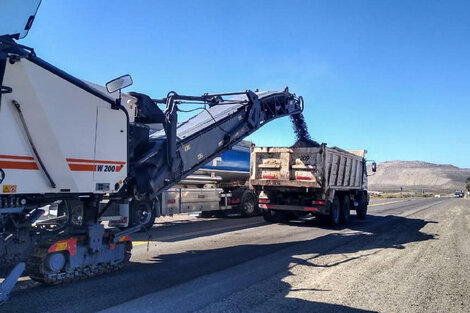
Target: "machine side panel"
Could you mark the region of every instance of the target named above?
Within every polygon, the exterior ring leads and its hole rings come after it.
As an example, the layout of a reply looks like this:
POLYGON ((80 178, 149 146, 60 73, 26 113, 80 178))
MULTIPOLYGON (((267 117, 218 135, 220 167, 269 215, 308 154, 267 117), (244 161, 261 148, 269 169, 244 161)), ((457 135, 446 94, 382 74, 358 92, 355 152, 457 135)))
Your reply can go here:
POLYGON ((96 162, 95 166, 94 179, 96 183, 110 184, 110 190, 114 191, 114 185, 121 180, 121 185, 127 174, 127 149, 123 149, 127 144, 127 128, 125 115, 120 111, 108 108, 98 107, 97 123, 96 144, 95 158, 96 162))
POLYGON ((21 128, 21 123, 13 105, 10 104, 7 99, 8 94, 3 94, 0 109, 0 145, 0 168, 6 173, 0 187, 0 194, 26 193, 36 188, 43 190, 48 190, 47 182, 40 172, 36 161, 33 157, 32 152, 25 139, 24 131, 21 128))
MULTIPOLYGON (((96 186, 93 178, 94 166, 97 116, 98 108, 109 108, 109 103, 76 86, 45 69, 23 58, 13 63, 7 62, 3 84, 12 88, 12 93, 3 95, 2 102, 0 130, 2 134, 10 135, 0 137, 0 155, 31 158, 27 161, 34 164, 35 169, 26 170, 21 168, 4 168, 6 178, 3 184, 17 185, 17 193, 81 192, 95 192, 96 186), (19 104, 27 127, 37 151, 45 167, 56 185, 54 190, 41 169, 26 136, 25 129, 14 106, 14 101, 19 104), (87 164, 76 160, 88 160, 87 164)), ((122 123, 122 129, 126 128, 126 122, 124 117, 115 123, 122 123)), ((120 148, 126 150, 125 144, 120 148)))

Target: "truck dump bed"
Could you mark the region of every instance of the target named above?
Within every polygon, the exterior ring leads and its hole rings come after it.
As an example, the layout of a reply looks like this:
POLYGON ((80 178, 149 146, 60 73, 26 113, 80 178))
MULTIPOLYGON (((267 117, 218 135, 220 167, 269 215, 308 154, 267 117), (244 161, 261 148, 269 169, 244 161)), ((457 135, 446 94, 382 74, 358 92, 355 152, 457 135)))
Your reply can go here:
POLYGON ((294 148, 274 147, 253 147, 251 154, 251 173, 250 182, 253 187, 257 188, 261 187, 266 188, 284 187, 288 189, 311 188, 325 189, 333 188, 338 190, 343 189, 361 189, 366 182, 363 176, 364 157, 367 150, 362 150, 346 151, 336 147, 327 147, 325 143, 319 147, 298 147, 294 148))

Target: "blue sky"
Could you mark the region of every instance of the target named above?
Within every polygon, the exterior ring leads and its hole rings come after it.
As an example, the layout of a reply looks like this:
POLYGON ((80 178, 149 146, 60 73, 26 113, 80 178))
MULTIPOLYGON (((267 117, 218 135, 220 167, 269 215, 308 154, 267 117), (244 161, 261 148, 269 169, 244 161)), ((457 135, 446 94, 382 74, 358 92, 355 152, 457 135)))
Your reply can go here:
MULTIPOLYGON (((470 134, 468 125, 470 120, 470 1, 294 1, 49 1, 42 2, 32 30, 22 43, 34 47, 40 57, 80 78, 102 84, 112 78, 130 72, 135 82, 129 90, 142 92, 156 98, 164 97, 170 89, 182 94, 194 94, 251 89, 274 90, 289 86, 291 91, 303 96, 306 102, 305 114, 312 137, 318 141, 348 149, 366 148, 369 152, 368 157, 377 161, 398 160, 420 160, 438 163, 447 163, 470 168, 470 134)), ((265 126, 249 138, 259 145, 292 145, 295 140, 288 117, 265 126)))

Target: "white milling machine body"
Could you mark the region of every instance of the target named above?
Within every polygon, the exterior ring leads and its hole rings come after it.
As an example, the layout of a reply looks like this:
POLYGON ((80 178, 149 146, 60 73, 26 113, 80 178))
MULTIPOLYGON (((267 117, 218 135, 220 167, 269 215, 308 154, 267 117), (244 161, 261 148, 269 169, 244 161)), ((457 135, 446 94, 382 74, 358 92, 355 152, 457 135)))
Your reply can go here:
POLYGON ((10 56, 6 63, 2 84, 11 88, 13 92, 2 94, 2 113, 0 117, 0 132, 5 135, 0 138, 2 153, 0 157, 0 167, 5 170, 9 170, 3 181, 2 194, 62 193, 105 193, 119 191, 127 175, 127 139, 128 123, 126 114, 133 116, 132 104, 125 109, 113 109, 113 99, 92 90, 84 83, 69 81, 51 71, 36 59, 23 57, 16 59, 10 56))
POLYGON ((171 91, 164 99, 155 100, 143 94, 133 93, 121 96, 121 89, 132 83, 129 76, 123 76, 107 84, 108 90, 117 92, 110 95, 94 85, 75 78, 37 57, 33 49, 20 45, 15 41, 24 37, 32 24, 40 1, 17 2, 10 0, 0 0, 0 174, 0 267, 9 268, 6 277, 0 285, 0 303, 6 299, 25 268, 30 277, 45 284, 58 284, 119 269, 129 260, 132 246, 129 234, 141 229, 140 219, 135 217, 128 230, 106 229, 98 220, 111 205, 128 206, 132 218, 155 206, 158 196, 211 160, 234 145, 266 123, 276 118, 301 112, 303 108, 302 98, 290 93, 287 89, 275 92, 241 92, 195 96, 183 96, 171 91), (201 113, 178 125, 177 114, 179 106, 186 101, 205 107, 201 113), (59 219, 45 224, 37 221, 44 212, 41 207, 54 204, 65 214, 59 219), (162 124, 164 130, 152 134, 149 124, 162 124), (157 105, 165 106, 162 111, 157 105))

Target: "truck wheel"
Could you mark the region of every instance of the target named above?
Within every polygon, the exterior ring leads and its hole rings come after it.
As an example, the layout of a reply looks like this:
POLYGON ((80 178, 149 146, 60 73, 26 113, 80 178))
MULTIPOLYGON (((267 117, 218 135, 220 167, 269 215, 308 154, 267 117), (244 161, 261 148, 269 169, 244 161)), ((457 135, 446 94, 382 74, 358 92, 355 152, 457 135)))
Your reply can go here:
POLYGON ((240 206, 241 208, 241 212, 242 216, 247 217, 248 217, 252 216, 256 214, 258 210, 257 204, 256 197, 252 191, 250 190, 246 190, 243 194, 241 200, 240 206))
POLYGON ((367 214, 367 197, 365 193, 361 193, 360 199, 359 200, 359 204, 356 210, 356 213, 359 219, 365 219, 367 214))
POLYGON ((340 222, 343 224, 347 224, 349 222, 350 218, 350 200, 349 195, 345 195, 342 199, 341 208, 340 222))
POLYGON ((274 221, 273 216, 271 214, 271 210, 263 209, 262 211, 262 215, 265 221, 269 223, 273 223, 274 221))
POLYGON ((154 207, 153 202, 149 201, 131 201, 129 209, 130 210, 129 223, 129 227, 140 225, 146 230, 151 229, 155 221, 156 217, 156 213, 154 207))
POLYGON ((333 199, 332 203, 330 203, 330 207, 329 222, 331 226, 335 226, 339 224, 340 222, 340 201, 338 197, 338 196, 335 195, 333 199))

